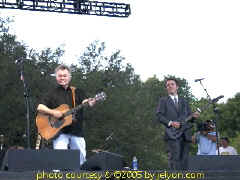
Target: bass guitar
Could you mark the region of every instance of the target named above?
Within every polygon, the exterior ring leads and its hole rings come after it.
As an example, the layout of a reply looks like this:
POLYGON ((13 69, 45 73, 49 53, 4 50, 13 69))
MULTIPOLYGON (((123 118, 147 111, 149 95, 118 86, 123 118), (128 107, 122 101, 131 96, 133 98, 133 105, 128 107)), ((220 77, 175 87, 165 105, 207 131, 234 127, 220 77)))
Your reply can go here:
MULTIPOLYGON (((180 122, 180 126, 181 127, 177 128, 171 126, 166 128, 166 133, 169 138, 172 139, 176 140, 177 139, 181 137, 182 135, 186 130, 191 128, 193 126, 191 126, 187 123, 193 118, 193 114, 190 115, 181 121, 180 122)), ((197 108, 197 110, 198 111, 195 111, 200 113, 204 111, 208 108, 211 103, 208 103, 208 104, 204 106, 204 107, 200 109, 201 108, 197 108)))

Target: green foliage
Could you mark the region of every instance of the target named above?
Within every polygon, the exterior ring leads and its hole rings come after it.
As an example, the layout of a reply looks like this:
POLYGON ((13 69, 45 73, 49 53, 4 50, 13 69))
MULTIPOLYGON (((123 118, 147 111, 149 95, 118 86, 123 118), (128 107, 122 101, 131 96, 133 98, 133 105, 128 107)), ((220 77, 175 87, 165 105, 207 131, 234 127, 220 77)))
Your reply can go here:
POLYGON ((239 110, 240 104, 240 93, 237 93, 234 98, 230 98, 225 105, 223 105, 219 108, 220 114, 220 129, 221 131, 225 131, 225 134, 231 137, 237 136, 237 134, 240 129, 240 108, 239 110))
MULTIPOLYGON (((158 123, 155 123, 156 116, 155 111, 158 104, 159 97, 166 95, 165 84, 165 80, 159 80, 155 75, 144 82, 141 81, 139 75, 135 74, 134 69, 131 65, 125 62, 125 58, 121 56, 121 51, 118 50, 109 55, 105 55, 106 47, 104 42, 95 41, 88 46, 85 51, 78 59, 78 64, 72 64, 72 84, 84 90, 89 97, 93 97, 96 93, 103 91, 107 93, 107 99, 94 107, 85 109, 85 135, 87 143, 88 156, 92 155, 90 150, 99 148, 124 155, 127 165, 131 166, 131 162, 133 155, 138 157, 140 169, 163 169, 167 167, 167 158, 165 145, 163 139, 164 127, 158 123), (106 137, 112 133, 114 133, 112 140, 105 141, 106 137)), ((23 82, 20 80, 19 73, 21 66, 14 63, 17 58, 24 58, 24 75, 27 86, 31 107, 30 121, 31 127, 31 145, 33 149, 35 145, 35 139, 37 134, 35 124, 35 113, 36 107, 44 94, 50 89, 55 86, 55 78, 48 76, 53 73, 55 68, 62 63, 60 60, 65 51, 60 47, 54 50, 48 48, 39 52, 33 49, 28 49, 23 43, 16 41, 16 36, 8 33, 6 22, 0 18, 0 69, 1 73, 0 80, 1 84, 0 89, 0 113, 1 117, 0 126, 0 134, 4 134, 6 138, 6 143, 8 146, 19 145, 26 146, 26 139, 22 138, 26 130, 26 113, 24 99, 23 82)), ((240 112, 239 108, 240 102, 240 93, 225 104, 218 104, 220 115, 219 125, 221 134, 232 137, 233 144, 240 148, 239 144, 236 138, 240 129, 240 112)), ((186 80, 172 75, 167 75, 164 79, 171 77, 175 77, 179 82, 179 94, 188 99, 194 112, 198 107, 202 107, 208 103, 206 99, 197 100, 191 92, 191 89, 186 80)), ((216 118, 211 105, 209 109, 202 113, 198 122, 216 118)), ((192 150, 193 155, 196 150, 196 146, 192 150)))
POLYGON ((236 132, 236 136, 232 137, 234 138, 229 138, 230 142, 230 144, 228 145, 233 146, 237 151, 239 155, 240 153, 240 141, 239 140, 240 136, 239 132, 236 132))
POLYGON ((36 105, 46 91, 55 84, 55 83, 51 77, 44 76, 41 72, 45 72, 45 74, 51 74, 58 63, 63 51, 59 48, 55 50, 48 49, 37 52, 33 50, 29 51, 23 43, 16 41, 16 36, 8 33, 6 24, 9 20, 3 21, 5 20, 0 19, 0 32, 4 32, 0 34, 0 68, 1 74, 0 81, 1 79, 0 94, 1 99, 0 103, 1 107, 0 114, 1 114, 0 129, 0 133, 5 135, 5 142, 7 146, 19 145, 26 146, 26 140, 23 135, 26 134, 26 126, 27 122, 26 117, 25 96, 28 95, 30 104, 30 123, 32 148, 34 145, 34 141, 36 136, 35 115, 36 105), (24 94, 24 84, 20 77, 21 70, 23 72, 26 89, 24 94), (23 63, 15 63, 15 60, 23 59, 23 63))

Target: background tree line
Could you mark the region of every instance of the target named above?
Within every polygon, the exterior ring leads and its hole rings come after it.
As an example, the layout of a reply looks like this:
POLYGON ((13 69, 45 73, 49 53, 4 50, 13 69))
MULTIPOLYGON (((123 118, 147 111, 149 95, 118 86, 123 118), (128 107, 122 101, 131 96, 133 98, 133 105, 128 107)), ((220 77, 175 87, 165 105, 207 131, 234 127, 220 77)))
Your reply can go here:
MULTIPOLYGON (((78 59, 78 64, 72 64, 72 84, 80 88, 84 89, 89 97, 93 97, 97 93, 103 91, 107 93, 107 100, 90 109, 85 109, 85 134, 88 152, 88 156, 92 156, 91 149, 102 148, 109 151, 122 154, 127 162, 131 162, 132 156, 137 156, 140 168, 145 169, 161 169, 167 167, 167 157, 165 145, 163 139, 164 127, 158 123, 155 122, 156 118, 155 113, 159 97, 166 95, 164 84, 164 80, 159 80, 155 75, 144 82, 140 80, 140 76, 134 73, 134 69, 131 64, 125 63, 125 59, 119 50, 114 52, 109 56, 104 55, 106 47, 104 42, 95 41, 88 46, 78 59), (106 141, 106 138, 113 132, 113 139, 106 141)), ((0 79, 1 84, 0 87, 0 134, 5 134, 5 142, 7 147, 15 145, 26 146, 26 112, 24 97, 24 93, 23 82, 20 78, 20 68, 24 68, 24 76, 27 83, 27 94, 29 94, 30 103, 31 147, 34 148, 36 139, 37 132, 35 124, 36 108, 41 97, 51 88, 55 85, 55 78, 50 76, 54 71, 55 67, 62 63, 60 59, 65 51, 61 48, 51 49, 49 48, 39 51, 29 48, 23 43, 16 40, 16 36, 9 33, 9 27, 10 19, 4 19, 0 17, 0 70, 1 74, 0 79), (22 63, 15 63, 18 59, 23 59, 22 63)), ((239 134, 240 126, 240 92, 235 97, 230 99, 225 103, 217 104, 220 114, 220 119, 218 123, 221 135, 230 136, 233 144, 240 152, 239 134)), ((191 88, 185 79, 171 75, 166 75, 166 77, 174 77, 178 79, 180 83, 179 94, 188 99, 194 112, 197 107, 201 107, 207 103, 206 99, 197 100, 191 92, 191 88)), ((211 107, 208 110, 202 113, 199 122, 209 119, 216 118, 211 107)), ((192 155, 196 153, 196 146, 194 144, 191 151, 192 155)), ((196 131, 195 127, 192 131, 196 131)))

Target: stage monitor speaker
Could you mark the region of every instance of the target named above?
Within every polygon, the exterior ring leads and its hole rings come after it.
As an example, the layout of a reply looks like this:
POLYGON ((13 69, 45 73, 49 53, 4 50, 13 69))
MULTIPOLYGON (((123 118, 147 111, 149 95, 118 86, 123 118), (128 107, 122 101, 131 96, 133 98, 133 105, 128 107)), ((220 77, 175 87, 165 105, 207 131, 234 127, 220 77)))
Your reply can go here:
POLYGON ((24 171, 45 170, 76 170, 80 168, 80 157, 79 150, 58 150, 46 149, 44 150, 8 150, 5 155, 2 165, 2 170, 15 171, 24 171))
POLYGON ((111 170, 115 170, 122 169, 123 167, 123 156, 115 153, 107 152, 100 152, 96 154, 87 159, 87 160, 81 167, 82 170, 94 171, 111 170))
POLYGON ((233 170, 239 171, 240 169, 240 156, 236 155, 219 155, 221 156, 215 155, 199 155, 197 156, 190 156, 189 159, 188 164, 189 170, 222 170, 222 171, 226 170, 235 171, 233 170))

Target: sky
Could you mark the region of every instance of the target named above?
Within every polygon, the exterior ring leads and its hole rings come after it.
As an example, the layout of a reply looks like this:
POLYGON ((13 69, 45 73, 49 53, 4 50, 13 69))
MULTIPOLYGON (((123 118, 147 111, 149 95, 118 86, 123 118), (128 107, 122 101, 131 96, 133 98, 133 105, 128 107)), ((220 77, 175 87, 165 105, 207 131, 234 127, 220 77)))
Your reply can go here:
POLYGON ((146 1, 140 0, 120 0, 114 2, 122 2, 130 4, 132 14, 127 18, 117 18, 44 12, 38 12, 8 9, 0 9, 0 14, 6 16, 13 16, 15 21, 11 26, 11 32, 15 33, 18 39, 26 44, 30 47, 40 50, 47 47, 54 48, 58 47, 62 45, 66 51, 62 60, 66 63, 76 63, 79 56, 90 43, 96 40, 104 41, 108 51, 121 50, 121 55, 126 57, 126 62, 132 65, 143 81, 155 75, 161 80, 167 75, 174 75, 187 80, 192 89, 192 93, 198 98, 202 97, 206 98, 206 94, 199 82, 194 82, 194 79, 205 78, 202 82, 203 86, 208 92, 212 99, 220 95, 224 95, 220 102, 225 102, 239 92, 239 75, 240 43, 240 0, 150 0, 146 1))

